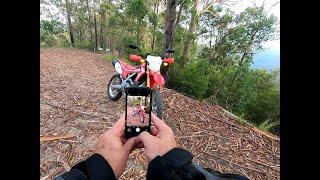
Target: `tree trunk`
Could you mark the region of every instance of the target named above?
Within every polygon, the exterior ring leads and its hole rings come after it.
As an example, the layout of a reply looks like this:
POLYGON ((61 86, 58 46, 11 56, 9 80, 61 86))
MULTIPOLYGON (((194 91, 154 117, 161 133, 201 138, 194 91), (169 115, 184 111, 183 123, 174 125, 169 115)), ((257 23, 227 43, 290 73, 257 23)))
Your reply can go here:
POLYGON ((166 14, 165 19, 165 38, 164 47, 164 51, 169 48, 172 48, 173 38, 173 32, 175 27, 174 27, 176 12, 176 0, 167 0, 166 14))
POLYGON ((97 27, 96 16, 95 7, 94 9, 94 13, 93 11, 94 15, 94 26, 95 40, 95 50, 97 50, 98 46, 98 36, 97 27))
POLYGON ((188 35, 185 42, 182 57, 182 65, 184 66, 187 64, 189 57, 191 43, 195 38, 196 27, 197 27, 199 19, 199 9, 198 11, 199 5, 199 0, 195 0, 194 3, 194 5, 192 9, 192 15, 191 20, 189 26, 189 30, 188 35))
POLYGON ((89 22, 89 26, 90 38, 90 47, 92 51, 93 49, 93 37, 92 26, 91 15, 89 3, 89 0, 86 0, 88 13, 89 22))
POLYGON ((180 20, 184 4, 185 4, 186 0, 184 0, 181 4, 179 8, 179 9, 175 23, 174 28, 175 28, 173 32, 173 36, 172 34, 173 38, 173 43, 174 43, 176 31, 177 31, 177 27, 180 22, 180 20))
POLYGON ((71 22, 70 13, 69 1, 67 0, 66 1, 66 5, 67 17, 69 30, 70 38, 72 46, 74 46, 74 38, 72 26, 71 22))
POLYGON ((247 57, 248 53, 247 51, 244 51, 239 63, 239 66, 234 74, 233 78, 232 79, 228 89, 229 89, 228 94, 229 97, 230 95, 230 93, 233 92, 231 88, 233 87, 235 80, 240 72, 240 71, 242 68, 243 62, 246 57, 247 57))
POLYGON ((74 33, 78 36, 75 36, 75 40, 76 39, 78 38, 79 43, 80 42, 79 44, 81 44, 83 40, 82 24, 80 15, 79 15, 79 11, 80 11, 78 7, 78 3, 75 7, 75 12, 78 13, 76 16, 78 18, 75 18, 76 30, 74 30, 74 33))
MULTIPOLYGON (((103 25, 104 27, 102 37, 103 35, 103 42, 102 42, 104 46, 104 49, 108 48, 109 49, 110 49, 112 53, 113 51, 111 44, 111 38, 109 34, 108 33, 108 28, 109 30, 108 23, 108 18, 106 17, 108 13, 107 12, 104 8, 103 15, 103 20, 104 18, 103 25)), ((112 0, 106 1, 108 0, 104 0, 103 3, 107 3, 107 1, 110 5, 112 2, 112 0)))
POLYGON ((83 30, 82 32, 83 28, 82 23, 80 17, 78 17, 79 31, 79 39, 82 44, 84 38, 83 37, 83 30))
MULTIPOLYGON (((167 0, 166 12, 165 25, 165 38, 164 47, 163 58, 165 54, 165 50, 169 48, 173 48, 173 35, 175 28, 176 10, 176 0, 167 0)), ((165 74, 165 83, 168 84, 170 80, 170 69, 166 68, 162 68, 161 70, 162 70, 161 74, 165 74)))
MULTIPOLYGON (((140 30, 141 24, 140 26, 141 21, 139 21, 137 25, 137 31, 136 29, 137 33, 137 38, 136 36, 137 40, 136 41, 138 46, 140 47, 140 30)), ((137 19, 137 21, 138 21, 138 20, 137 19)))
POLYGON ((104 10, 101 10, 100 17, 100 44, 101 48, 105 49, 105 36, 104 38, 105 34, 105 21, 106 17, 105 12, 104 10))
MULTIPOLYGON (((155 41, 155 33, 157 24, 155 22, 153 29, 152 42, 151 47, 153 53, 155 41)), ((159 6, 158 5, 158 1, 156 1, 154 7, 154 12, 157 16, 158 14, 158 10, 159 6)))
MULTIPOLYGON (((153 34, 151 47, 151 51, 152 53, 154 49, 155 39, 155 35, 153 34)), ((155 32, 155 27, 154 30, 155 32)))

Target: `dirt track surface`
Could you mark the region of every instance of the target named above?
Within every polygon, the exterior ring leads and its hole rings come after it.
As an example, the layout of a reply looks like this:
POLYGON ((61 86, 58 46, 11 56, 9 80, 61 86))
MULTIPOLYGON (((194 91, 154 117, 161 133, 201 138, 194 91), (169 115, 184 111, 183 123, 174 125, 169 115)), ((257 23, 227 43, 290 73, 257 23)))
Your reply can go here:
MULTIPOLYGON (((40 93, 40 133, 42 137, 50 137, 70 135, 75 137, 63 139, 44 141, 40 143, 40 168, 41 176, 51 180, 57 175, 68 170, 74 165, 90 156, 99 135, 112 126, 124 111, 124 97, 115 103, 105 98, 106 85, 114 72, 111 62, 102 61, 102 55, 75 49, 41 49, 40 56, 40 74, 41 78, 40 93)), ((251 179, 280 179, 280 141, 246 126, 238 124, 233 118, 228 115, 218 106, 214 106, 194 100, 169 89, 164 89, 161 93, 164 99, 164 119, 175 133, 179 146, 189 150, 194 156, 193 162, 226 173, 237 173, 245 175, 251 179)), ((147 164, 143 150, 136 150, 131 153, 125 172, 119 179, 145 179, 147 164)))

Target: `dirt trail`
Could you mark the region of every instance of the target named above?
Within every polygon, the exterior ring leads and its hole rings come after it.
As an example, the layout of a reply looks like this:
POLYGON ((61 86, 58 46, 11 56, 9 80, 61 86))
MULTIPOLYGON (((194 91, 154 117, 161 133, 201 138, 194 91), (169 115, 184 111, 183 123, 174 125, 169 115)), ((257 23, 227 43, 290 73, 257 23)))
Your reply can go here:
MULTIPOLYGON (((105 98, 105 88, 114 71, 110 62, 103 61, 101 55, 82 50, 72 49, 41 49, 40 58, 40 78, 41 82, 40 89, 40 136, 58 136, 70 133, 76 136, 73 138, 41 142, 40 147, 40 166, 41 176, 50 179, 66 170, 78 162, 90 156, 99 135, 113 124, 124 110, 124 97, 115 103, 105 98)), ((174 129, 179 146, 185 148, 193 153, 195 162, 206 167, 210 167, 219 171, 244 174, 252 179, 280 179, 280 141, 268 137, 256 131, 249 127, 238 124, 233 118, 229 116, 218 106, 212 106, 189 98, 169 89, 165 89, 161 92, 164 98, 164 120, 174 129)), ((143 151, 135 150, 131 155, 125 172, 119 179, 144 179, 147 168, 147 162, 143 151)))

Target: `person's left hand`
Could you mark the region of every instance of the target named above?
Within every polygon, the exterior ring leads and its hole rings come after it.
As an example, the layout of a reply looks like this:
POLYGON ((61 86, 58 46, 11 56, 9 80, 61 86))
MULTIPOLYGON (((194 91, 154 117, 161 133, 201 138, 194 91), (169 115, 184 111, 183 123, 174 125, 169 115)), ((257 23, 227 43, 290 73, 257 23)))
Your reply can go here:
POLYGON ((112 128, 108 130, 101 135, 100 136, 94 152, 103 156, 107 162, 108 162, 112 169, 117 179, 119 178, 124 171, 126 166, 129 155, 135 147, 136 146, 135 141, 136 141, 136 137, 131 138, 127 140, 123 139, 125 124, 125 119, 124 114, 123 114, 118 121, 114 124, 112 128))

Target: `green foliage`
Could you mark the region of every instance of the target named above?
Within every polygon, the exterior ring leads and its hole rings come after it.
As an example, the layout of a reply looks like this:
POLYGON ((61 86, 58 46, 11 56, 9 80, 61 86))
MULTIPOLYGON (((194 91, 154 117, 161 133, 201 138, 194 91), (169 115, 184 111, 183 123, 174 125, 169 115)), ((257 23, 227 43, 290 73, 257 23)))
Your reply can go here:
POLYGON ((245 119, 245 114, 240 114, 236 117, 238 117, 237 120, 240 124, 249 125, 253 125, 251 122, 245 119))
POLYGON ((158 23, 158 19, 157 14, 153 12, 149 12, 149 15, 148 15, 150 23, 152 23, 153 26, 156 26, 158 23))
MULTIPOLYGON (((103 57, 103 61, 104 60, 108 62, 112 62, 112 61, 115 57, 115 56, 111 54, 107 54, 103 57)), ((123 61, 128 64, 134 65, 134 62, 133 62, 126 58, 121 58, 121 61, 123 61)))
POLYGON ((113 60, 114 56, 110 54, 108 54, 104 56, 103 59, 110 62, 113 60))
POLYGON ((56 20, 50 20, 52 21, 46 20, 41 20, 40 23, 40 45, 43 47, 50 47, 54 46, 61 47, 69 47, 70 45, 65 35, 65 25, 60 22, 56 20))
POLYGON ((134 0, 130 1, 130 4, 128 8, 128 13, 129 15, 134 17, 138 19, 139 20, 141 20, 147 15, 148 11, 147 7, 146 6, 144 1, 142 0, 134 0))
POLYGON ((279 121, 271 122, 269 119, 265 121, 258 125, 258 127, 260 130, 267 131, 271 131, 279 127, 280 126, 280 122, 279 121))
POLYGON ((202 35, 210 39, 214 37, 209 45, 203 48, 200 54, 202 58, 206 57, 214 64, 228 66, 225 60, 227 58, 231 58, 235 56, 239 56, 236 63, 241 65, 245 63, 251 63, 252 59, 252 54, 262 49, 262 42, 274 39, 275 37, 277 19, 273 16, 267 16, 267 14, 262 7, 250 7, 238 15, 236 15, 229 11, 222 15, 218 13, 219 11, 214 9, 211 11, 204 14, 203 19, 203 24, 206 26, 202 26, 201 31, 206 33, 202 35))
POLYGON ((64 24, 63 24, 60 22, 56 20, 50 20, 52 21, 46 20, 41 20, 40 23, 40 30, 43 31, 47 32, 51 34, 59 34, 65 32, 65 28, 64 24))
POLYGON ((90 50, 91 49, 91 45, 90 41, 76 41, 75 43, 75 47, 81 49, 85 49, 90 50))
POLYGON ((200 99, 204 97, 209 80, 209 76, 205 76, 207 75, 209 69, 207 68, 209 64, 205 61, 200 61, 198 62, 193 62, 191 63, 186 67, 180 70, 180 66, 177 64, 173 67, 173 71, 172 82, 170 83, 174 84, 174 88, 189 95, 190 95, 195 98, 200 98, 200 99))
POLYGON ((175 64, 171 74, 170 87, 200 100, 204 99, 214 104, 218 104, 239 116, 239 121, 246 124, 250 123, 258 125, 267 120, 268 120, 268 130, 277 133, 279 129, 280 113, 280 90, 278 84, 274 82, 279 78, 278 73, 255 69, 250 69, 247 67, 242 67, 246 70, 241 70, 241 71, 234 81, 234 85, 230 87, 230 83, 233 79, 235 73, 239 71, 239 67, 224 67, 212 65, 208 61, 201 59, 195 59, 184 68, 181 68, 179 65, 175 64))

